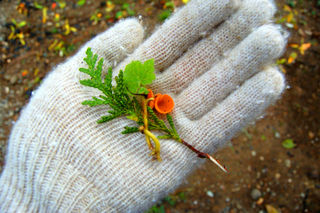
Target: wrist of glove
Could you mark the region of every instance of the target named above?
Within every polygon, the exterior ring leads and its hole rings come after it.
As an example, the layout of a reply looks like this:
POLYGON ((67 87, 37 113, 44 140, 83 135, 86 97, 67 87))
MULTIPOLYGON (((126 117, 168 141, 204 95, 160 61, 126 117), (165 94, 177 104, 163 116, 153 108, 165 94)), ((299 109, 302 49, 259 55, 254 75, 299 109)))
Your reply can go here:
POLYGON ((200 161, 194 153, 180 144, 169 140, 161 143, 161 152, 162 162, 152 161, 143 134, 121 135, 122 128, 131 124, 126 118, 116 119, 104 124, 97 124, 96 121, 109 110, 105 106, 89 107, 81 105, 82 101, 98 95, 96 91, 80 85, 79 80, 83 78, 78 69, 84 66, 83 61, 87 47, 91 47, 94 52, 105 59, 104 68, 118 64, 114 69, 118 71, 133 60, 144 61, 154 57, 157 79, 151 86, 154 91, 172 95, 177 103, 173 115, 179 134, 189 143, 201 150, 208 152, 214 152, 249 122, 253 120, 280 96, 284 88, 284 78, 277 68, 270 66, 282 53, 286 40, 278 27, 270 24, 275 10, 274 5, 268 0, 221 1, 215 0, 193 0, 175 14, 158 29, 154 34, 143 43, 143 27, 134 19, 125 20, 85 44, 76 55, 54 69, 47 77, 31 99, 13 128, 9 141, 5 168, 0 180, 0 212, 7 212, 123 212, 127 211, 140 212, 147 209, 152 203, 175 189, 200 161))

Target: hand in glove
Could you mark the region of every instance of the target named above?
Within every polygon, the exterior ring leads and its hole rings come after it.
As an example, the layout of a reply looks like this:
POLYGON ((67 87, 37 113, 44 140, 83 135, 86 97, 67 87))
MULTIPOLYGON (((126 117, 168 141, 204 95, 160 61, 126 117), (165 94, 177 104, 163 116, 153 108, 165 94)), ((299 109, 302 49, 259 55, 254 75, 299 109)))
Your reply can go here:
POLYGON ((121 22, 84 45, 76 55, 54 69, 46 78, 23 111, 10 136, 5 168, 0 180, 0 212, 141 212, 151 206, 152 202, 173 191, 201 160, 192 152, 184 146, 174 141, 162 141, 161 146, 162 162, 152 161, 143 135, 138 133, 127 135, 119 133, 131 122, 125 118, 116 119, 104 124, 97 124, 96 121, 107 112, 106 106, 93 107, 83 106, 80 102, 99 95, 97 91, 80 85, 79 80, 85 76, 77 70, 82 67, 86 49, 91 46, 93 52, 105 58, 105 68, 116 65, 115 70, 122 68, 133 60, 144 61, 154 57, 157 79, 151 86, 154 91, 169 94, 174 98, 176 105, 172 114, 179 133, 183 139, 200 150, 210 153, 214 152, 249 122, 253 120, 280 96, 284 88, 284 78, 277 68, 270 66, 282 53, 286 42, 278 27, 270 24, 276 8, 270 0, 192 0, 169 19, 149 38, 141 44, 143 37, 143 29, 135 19, 129 19, 121 22))

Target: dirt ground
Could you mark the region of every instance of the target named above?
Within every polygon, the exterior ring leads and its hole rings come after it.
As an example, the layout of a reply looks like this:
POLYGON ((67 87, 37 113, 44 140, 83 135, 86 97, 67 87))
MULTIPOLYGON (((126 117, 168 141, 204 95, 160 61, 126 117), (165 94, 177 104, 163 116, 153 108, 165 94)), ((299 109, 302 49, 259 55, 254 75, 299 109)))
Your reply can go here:
MULTIPOLYGON (((276 0, 279 11, 274 20, 290 32, 290 36, 286 53, 277 62, 286 76, 288 86, 282 98, 266 112, 264 117, 241 132, 222 150, 215 155, 230 171, 227 175, 210 163, 206 163, 197 169, 176 192, 154 206, 149 212, 277 212, 320 212, 320 165, 319 161, 320 141, 320 45, 320 1, 286 0, 276 0)), ((1 46, 0 69, 0 173, 3 167, 7 141, 12 126, 17 119, 22 108, 28 101, 33 91, 51 68, 73 54, 82 44, 93 36, 113 25, 116 20, 131 15, 142 15, 146 29, 150 32, 172 11, 174 6, 183 5, 181 1, 159 0, 134 0, 96 1, 36 1, 14 1, 2 0, 0 4, 0 42, 1 46)))

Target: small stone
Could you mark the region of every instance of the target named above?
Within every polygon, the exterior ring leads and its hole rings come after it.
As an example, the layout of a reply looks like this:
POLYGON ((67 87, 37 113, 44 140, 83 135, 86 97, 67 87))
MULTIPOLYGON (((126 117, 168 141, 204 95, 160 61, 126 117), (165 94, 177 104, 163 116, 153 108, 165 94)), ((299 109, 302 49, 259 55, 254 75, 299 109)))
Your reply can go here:
POLYGON ((275 132, 275 138, 280 138, 281 136, 279 132, 275 132))
POLYGON ((23 88, 18 89, 16 90, 16 94, 19 96, 23 95, 24 91, 23 88))
POLYGON ((256 173, 256 177, 258 180, 261 176, 261 173, 259 172, 256 173))
POLYGON ((258 158, 262 161, 264 161, 264 158, 265 157, 261 156, 258 158))
POLYGON ((309 36, 313 35, 312 34, 312 31, 307 29, 306 31, 305 29, 305 33, 309 36))
POLYGON ((289 23, 286 22, 285 24, 287 26, 285 27, 292 28, 295 26, 293 24, 289 23))
POLYGON ((261 196, 257 201, 256 204, 259 205, 263 204, 264 200, 261 196))
POLYGON ((250 194, 252 199, 255 200, 259 199, 260 198, 262 194, 261 193, 258 189, 253 189, 250 194))
POLYGON ((251 155, 254 156, 256 156, 256 151, 252 150, 254 151, 251 151, 251 155))
POLYGON ((207 196, 212 197, 214 197, 214 193, 212 191, 208 190, 207 192, 207 196))
POLYGON ((278 173, 276 173, 275 176, 276 179, 278 179, 282 176, 278 173))
POLYGON ((243 208, 241 204, 240 203, 236 203, 236 208, 240 210, 243 208))
POLYGON ((290 177, 288 180, 288 183, 292 183, 292 179, 290 177))
POLYGON ((18 79, 16 75, 12 75, 9 81, 10 81, 11 84, 15 84, 16 83, 18 79))
POLYGON ((9 112, 8 110, 8 117, 10 117, 14 115, 14 111, 10 110, 9 112))
POLYGON ((291 163, 290 159, 286 159, 285 162, 286 167, 290 168, 291 167, 291 163))
POLYGON ((311 131, 308 132, 309 139, 313 139, 315 135, 313 135, 315 134, 311 131))
POLYGON ((226 202, 230 202, 230 198, 228 196, 225 200, 226 202))
POLYGON ((10 88, 9 87, 5 87, 4 90, 6 94, 9 94, 10 90, 10 88))

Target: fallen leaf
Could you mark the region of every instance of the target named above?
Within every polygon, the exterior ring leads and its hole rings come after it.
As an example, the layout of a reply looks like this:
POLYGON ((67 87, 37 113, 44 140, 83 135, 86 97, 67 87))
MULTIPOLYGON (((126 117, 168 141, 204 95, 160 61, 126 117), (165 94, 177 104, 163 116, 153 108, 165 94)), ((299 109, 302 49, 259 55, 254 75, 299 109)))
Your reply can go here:
POLYGON ((269 204, 265 205, 265 207, 267 211, 267 213, 278 213, 278 210, 276 208, 271 205, 267 205, 269 204))
POLYGON ((282 142, 282 146, 287 149, 291 149, 295 147, 296 145, 293 141, 292 139, 287 139, 282 142))
POLYGON ((287 12, 292 12, 291 8, 287 5, 284 5, 284 6, 283 10, 287 12))
POLYGON ((305 51, 311 47, 311 43, 305 43, 301 45, 299 49, 301 54, 304 55, 305 51))
POLYGON ((28 74, 28 70, 23 70, 22 73, 23 78, 24 77, 28 74))
POLYGON ((295 60, 297 57, 297 53, 296 52, 292 52, 289 57, 288 60, 288 64, 292 64, 295 60))
POLYGON ((45 7, 42 9, 42 23, 46 23, 47 17, 47 9, 49 8, 45 7))
POLYGON ((290 23, 292 22, 293 18, 293 13, 289 13, 287 16, 287 22, 290 23))
POLYGON ((279 65, 279 64, 283 64, 286 63, 286 59, 284 58, 280 59, 278 59, 276 63, 279 65))
POLYGON ((295 43, 289 45, 290 47, 298 49, 299 48, 299 44, 293 44, 295 43))

